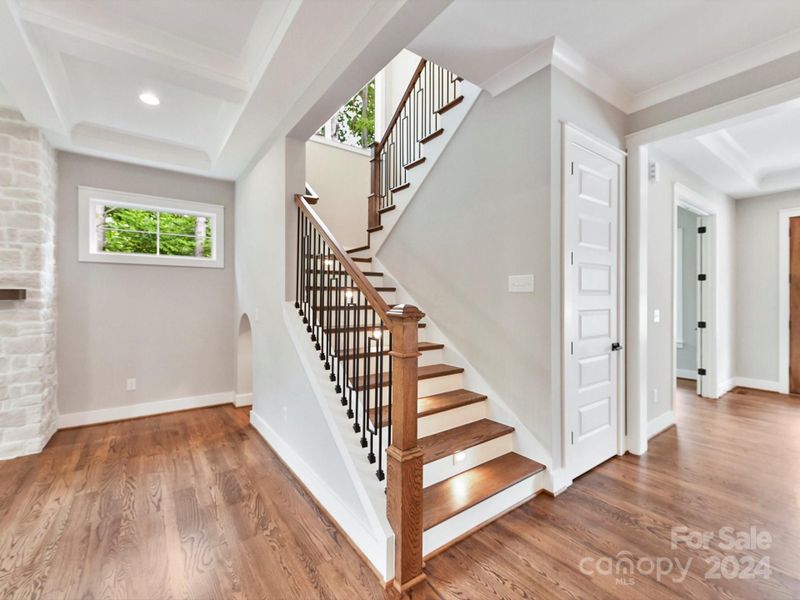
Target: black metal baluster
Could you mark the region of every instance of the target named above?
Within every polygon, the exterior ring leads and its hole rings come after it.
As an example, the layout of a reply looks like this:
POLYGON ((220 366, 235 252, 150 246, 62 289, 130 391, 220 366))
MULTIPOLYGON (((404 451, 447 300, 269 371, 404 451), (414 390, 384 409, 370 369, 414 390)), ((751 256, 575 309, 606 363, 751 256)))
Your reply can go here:
POLYGON ((354 320, 354 326, 352 331, 348 331, 348 338, 350 338, 352 343, 354 363, 353 368, 354 373, 351 382, 351 386, 354 398, 347 416, 355 419, 353 428, 356 433, 360 433, 360 428, 358 419, 359 411, 359 378, 361 371, 361 362, 359 357, 358 338, 357 332, 360 324, 361 308, 360 291, 354 290, 355 307, 354 320))
POLYGON ((301 274, 305 259, 301 251, 301 246, 302 242, 301 235, 301 215, 302 215, 299 205, 297 208, 297 234, 296 263, 297 267, 296 272, 296 299, 294 307, 299 310, 299 314, 302 315, 302 311, 300 308, 300 288, 301 274))
MULTIPOLYGON (((383 469, 383 439, 384 417, 384 397, 383 388, 381 390, 380 401, 377 408, 376 419, 378 442, 377 446, 378 450, 377 456, 378 464, 376 475, 379 481, 383 480, 385 476, 383 469)), ((384 344, 386 333, 383 321, 381 321, 381 334, 379 340, 379 349, 378 370, 383 380, 384 358, 384 344)), ((389 388, 386 395, 388 397, 391 392, 389 388)))
POLYGON ((341 393, 341 386, 339 382, 339 378, 341 361, 340 347, 341 325, 341 313, 342 303, 340 282, 341 280, 341 263, 337 260, 335 264, 335 275, 334 284, 335 282, 334 302, 332 310, 335 310, 335 320, 333 321, 336 332, 333 345, 329 350, 329 355, 333 354, 335 358, 331 358, 331 367, 330 380, 336 383, 335 390, 337 394, 341 393))
POLYGON ((352 304, 352 292, 348 289, 349 279, 347 275, 344 280, 345 307, 344 320, 344 333, 343 342, 344 346, 343 353, 344 362, 342 366, 342 377, 341 381, 342 387, 342 393, 341 402, 344 407, 349 405, 347 413, 348 417, 352 419, 352 385, 350 380, 351 364, 351 360, 349 338, 349 332, 351 320, 350 316, 352 304))
POLYGON ((329 345, 328 341, 332 333, 330 330, 330 316, 328 310, 330 306, 329 256, 329 249, 326 242, 322 267, 321 282, 321 345, 319 359, 324 361, 324 369, 329 369, 329 363, 327 359, 327 352, 329 352, 329 345))
MULTIPOLYGON (((371 396, 370 376, 371 366, 369 335, 369 307, 365 298, 365 302, 364 306, 365 310, 362 340, 363 345, 361 346, 366 355, 365 363, 364 384, 362 387, 364 390, 363 399, 361 407, 362 435, 360 442, 362 447, 367 448, 366 430, 367 426, 368 410, 371 404, 370 396, 371 396)), ((360 334, 357 330, 356 335, 360 334)))
POLYGON ((305 232, 304 236, 305 252, 306 258, 304 268, 304 290, 305 312, 303 317, 303 321, 306 325, 306 330, 309 334, 312 330, 310 319, 311 313, 310 302, 311 304, 311 289, 310 291, 311 279, 310 266, 312 258, 313 246, 311 238, 311 225, 308 219, 304 217, 304 224, 305 232))

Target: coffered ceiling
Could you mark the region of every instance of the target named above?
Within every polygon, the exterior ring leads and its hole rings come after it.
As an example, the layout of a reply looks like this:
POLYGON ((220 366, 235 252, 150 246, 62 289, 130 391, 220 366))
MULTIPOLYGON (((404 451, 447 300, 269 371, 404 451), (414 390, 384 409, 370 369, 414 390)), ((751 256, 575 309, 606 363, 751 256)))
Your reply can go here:
POLYGON ((278 126, 288 126, 287 114, 302 102, 319 103, 320 123, 382 66, 382 56, 391 57, 448 4, 438 0, 410 11, 406 0, 173 0, 0 0, 0 103, 17 106, 28 120, 42 127, 57 148, 228 178, 236 178, 278 126), (396 36, 385 36, 371 49, 375 64, 363 58, 371 42, 396 21, 396 36), (138 99, 143 92, 156 96, 161 104, 152 107, 138 99), (359 68, 337 88, 337 78, 355 65, 359 68), (327 85, 317 86, 311 99, 308 91, 326 77, 327 85))

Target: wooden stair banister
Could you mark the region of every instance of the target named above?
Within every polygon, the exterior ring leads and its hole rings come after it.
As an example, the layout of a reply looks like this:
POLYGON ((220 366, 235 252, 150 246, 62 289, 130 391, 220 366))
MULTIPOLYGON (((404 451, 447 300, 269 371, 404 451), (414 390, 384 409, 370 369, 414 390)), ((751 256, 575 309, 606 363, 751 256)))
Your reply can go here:
POLYGON ((391 209, 393 193, 406 189, 405 171, 423 163, 424 159, 419 155, 421 143, 439 136, 438 117, 464 99, 459 94, 459 85, 462 79, 449 71, 422 58, 416 68, 381 138, 372 145, 370 192, 368 203, 368 230, 373 230, 380 226, 381 213, 391 209))
POLYGON ((389 305, 311 207, 318 199, 309 185, 305 193, 295 195, 294 201, 298 211, 297 236, 297 296, 295 304, 330 374, 350 418, 354 420, 354 431, 362 433, 361 446, 370 449, 370 462, 378 462, 378 480, 382 479, 384 415, 388 415, 389 442, 386 447, 387 517, 395 533, 395 569, 394 586, 401 594, 423 580, 423 454, 418 444, 418 392, 419 322, 425 314, 412 305, 389 305), (375 342, 375 355, 382 365, 383 355, 389 355, 388 371, 378 369, 370 376, 370 360, 365 361, 364 373, 360 373, 357 359, 362 350, 358 339, 353 342, 354 348, 349 349, 351 332, 357 337, 362 333, 368 354, 375 342), (369 424, 370 394, 374 394, 379 404, 375 408, 379 423, 369 424), (357 290, 357 303, 343 305, 341 292, 352 295, 352 289, 357 290), (367 381, 379 378, 374 386, 354 386, 350 383, 360 377, 367 381), (386 329, 390 332, 388 352, 384 352, 385 337, 379 333, 386 329), (366 315, 362 324, 357 316, 361 311, 373 313, 371 325, 366 315), (386 407, 382 404, 384 388, 389 389, 386 407), (377 451, 372 447, 377 436, 377 451), (355 411, 351 404, 355 394, 355 411), (356 363, 352 372, 350 363, 356 363))

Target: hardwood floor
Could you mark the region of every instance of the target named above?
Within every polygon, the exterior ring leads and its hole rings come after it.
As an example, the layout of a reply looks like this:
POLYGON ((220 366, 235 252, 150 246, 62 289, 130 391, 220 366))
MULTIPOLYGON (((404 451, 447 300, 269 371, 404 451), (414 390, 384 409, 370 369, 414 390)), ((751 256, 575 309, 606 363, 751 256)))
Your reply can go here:
MULTIPOLYGON (((329 598, 390 598, 368 567, 248 423, 248 410, 219 407, 58 432, 43 454, 0 463, 0 598, 329 598)), ((800 398, 738 389, 717 401, 700 399, 682 384, 676 404, 679 424, 651 440, 648 455, 616 457, 582 477, 557 499, 541 495, 427 562, 428 581, 413 592, 413 598, 800 598, 800 398), (737 531, 767 531, 772 539, 768 549, 720 551, 719 528, 728 526, 737 531), (673 566, 666 576, 634 570, 629 576, 601 573, 616 556, 659 559, 663 569, 673 566), (672 527, 717 533, 706 548, 670 547, 672 527), (726 579, 735 565, 745 565, 769 557, 770 578, 726 579), (705 578, 714 561, 728 554, 735 556, 726 563, 718 580, 705 578), (685 579, 678 582, 677 562, 689 566, 685 579)), ((639 562, 645 572, 653 563, 639 562)))

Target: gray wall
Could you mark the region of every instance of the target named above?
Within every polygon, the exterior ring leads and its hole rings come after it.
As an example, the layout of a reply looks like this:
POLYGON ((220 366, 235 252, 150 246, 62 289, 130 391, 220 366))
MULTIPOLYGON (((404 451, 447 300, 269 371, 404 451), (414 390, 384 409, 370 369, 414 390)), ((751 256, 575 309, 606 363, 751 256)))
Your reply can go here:
POLYGON ((61 152, 58 156, 58 218, 57 227, 58 329, 59 409, 62 414, 229 391, 235 388, 234 269, 234 183, 61 152), (225 269, 78 262, 78 189, 80 185, 225 205, 225 269), (126 392, 126 378, 137 378, 137 391, 126 392))
POLYGON ((737 277, 736 288, 737 300, 736 313, 737 327, 736 367, 738 376, 766 381, 777 385, 779 377, 778 355, 778 219, 780 210, 790 208, 800 208, 800 190, 736 200, 736 244, 737 277))
POLYGON ((617 146, 622 144, 625 116, 557 70, 549 68, 539 72, 499 96, 481 95, 378 254, 380 259, 524 423, 543 446, 551 450, 554 465, 561 465, 560 365, 561 341, 560 316, 561 120, 568 120, 617 146), (512 294, 507 291, 507 275, 534 273, 535 294, 512 294))
POLYGON ((696 372, 697 366, 697 346, 696 335, 697 309, 697 229, 698 217, 693 213, 680 207, 677 212, 678 226, 683 229, 682 246, 682 294, 680 298, 676 297, 676 301, 681 303, 683 320, 682 327, 683 347, 678 347, 676 351, 677 369, 696 372))

